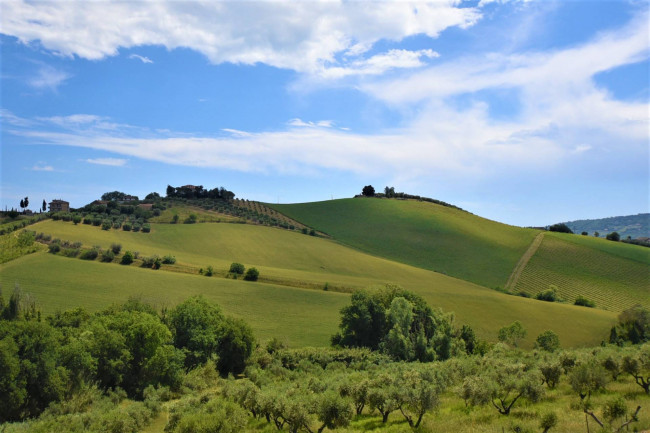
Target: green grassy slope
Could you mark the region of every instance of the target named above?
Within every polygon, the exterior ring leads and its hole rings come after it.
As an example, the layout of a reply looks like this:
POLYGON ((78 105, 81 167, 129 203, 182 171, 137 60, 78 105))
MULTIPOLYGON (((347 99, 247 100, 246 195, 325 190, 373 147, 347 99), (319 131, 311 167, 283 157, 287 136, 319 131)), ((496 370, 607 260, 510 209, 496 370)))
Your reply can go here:
POLYGON ((276 336, 286 336, 292 346, 324 346, 329 344, 329 338, 337 329, 339 310, 348 303, 348 296, 340 293, 298 289, 274 285, 150 270, 146 269, 66 258, 45 253, 36 253, 10 262, 0 266, 0 283, 6 295, 18 283, 22 290, 35 296, 42 310, 47 314, 81 305, 93 312, 112 304, 126 301, 131 295, 140 296, 146 301, 159 306, 172 306, 193 295, 201 294, 220 305, 225 313, 245 319, 252 327, 260 342, 276 336))
MULTIPOLYGON (((210 264, 225 270, 233 260, 260 269, 262 276, 272 276, 278 281, 292 280, 353 287, 365 287, 394 283, 423 296, 430 305, 455 312, 457 322, 470 324, 480 336, 494 341, 499 328, 517 320, 522 321, 529 331, 528 347, 532 345, 535 337, 546 329, 553 329, 560 334, 563 344, 570 346, 600 343, 615 320, 615 315, 609 312, 541 302, 503 294, 465 281, 359 252, 330 240, 272 228, 239 224, 153 225, 151 234, 116 231, 103 231, 96 227, 62 222, 49 221, 36 224, 33 229, 67 240, 83 242, 86 247, 97 244, 107 248, 112 242, 120 242, 125 250, 138 250, 142 254, 174 254, 180 263, 204 267, 210 264)), ((207 293, 215 296, 223 284, 233 289, 243 282, 158 271, 37 254, 39 264, 31 265, 29 257, 0 266, 0 280, 5 288, 11 288, 16 281, 27 291, 45 296, 44 305, 49 305, 63 293, 66 306, 89 302, 110 302, 129 293, 139 293, 148 286, 148 292, 179 300, 177 293, 207 293), (92 301, 92 296, 99 296, 101 301, 92 301)), ((299 334, 306 327, 302 321, 292 322, 289 309, 303 307, 291 301, 292 293, 315 292, 325 296, 332 292, 301 290, 285 287, 289 291, 285 298, 288 305, 275 307, 271 304, 258 312, 251 322, 281 320, 287 324, 285 330, 291 342, 307 343, 299 334)), ((336 328, 339 306, 311 314, 315 324, 331 332, 336 328)), ((263 307, 265 291, 253 295, 263 307)), ((244 308, 241 314, 245 317, 254 314, 244 308)), ((326 338, 321 336, 319 342, 326 344, 326 338)))
POLYGON ((516 264, 536 235, 537 231, 510 226, 481 218, 463 211, 426 202, 379 199, 344 199, 322 202, 286 205, 268 205, 295 219, 333 236, 337 241, 365 252, 415 266, 443 273, 488 287, 503 287, 516 264))
POLYGON ((532 295, 546 289, 551 285, 557 285, 560 296, 572 303, 579 294, 595 302, 597 307, 604 308, 614 311, 620 311, 638 303, 650 308, 650 249, 642 247, 583 236, 549 232, 545 234, 544 240, 522 273, 514 291, 523 291, 532 295))

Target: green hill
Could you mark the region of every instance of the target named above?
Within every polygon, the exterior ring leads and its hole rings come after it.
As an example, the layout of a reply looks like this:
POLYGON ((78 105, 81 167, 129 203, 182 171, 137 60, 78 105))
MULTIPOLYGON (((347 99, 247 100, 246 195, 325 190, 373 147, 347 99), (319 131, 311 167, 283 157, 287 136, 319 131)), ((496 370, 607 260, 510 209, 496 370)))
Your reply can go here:
POLYGON ((357 198, 311 203, 284 205, 268 205, 305 224, 330 235, 339 242, 364 252, 452 276, 491 288, 504 286, 519 259, 539 231, 506 225, 482 218, 460 210, 431 203, 410 200, 368 199, 357 198))
POLYGON ((601 237, 605 237, 609 233, 618 232, 622 239, 627 238, 627 236, 634 238, 650 237, 650 213, 644 213, 635 215, 610 217, 600 219, 580 220, 564 222, 575 234, 586 232, 592 236, 595 231, 599 233, 601 237))
POLYGON ((121 243, 124 250, 139 251, 141 255, 175 255, 178 263, 157 271, 110 263, 91 262, 41 253, 23 257, 0 266, 0 282, 5 290, 17 283, 27 292, 34 294, 46 312, 81 304, 96 309, 114 302, 123 301, 131 294, 139 294, 173 304, 192 294, 201 293, 216 300, 231 314, 246 318, 262 338, 273 336, 286 337, 294 345, 328 345, 328 336, 336 330, 339 309, 347 302, 347 295, 323 290, 326 282, 333 287, 369 287, 390 283, 400 285, 423 296, 430 305, 454 312, 457 323, 468 323, 483 337, 495 341, 498 329, 519 319, 529 331, 529 338, 524 344, 529 348, 538 334, 548 329, 556 330, 565 346, 580 346, 600 343, 616 319, 612 312, 541 302, 504 294, 455 278, 371 255, 343 246, 332 240, 305 235, 296 232, 261 226, 238 224, 153 224, 151 233, 127 232, 57 221, 47 221, 33 225, 33 229, 65 240, 82 242, 86 246, 99 245, 106 248, 113 242, 121 243), (270 284, 184 274, 172 270, 197 273, 199 267, 213 266, 223 274, 234 261, 257 267, 270 284), (319 287, 319 290, 299 289, 295 286, 319 287), (271 325, 275 320, 283 323, 271 325))

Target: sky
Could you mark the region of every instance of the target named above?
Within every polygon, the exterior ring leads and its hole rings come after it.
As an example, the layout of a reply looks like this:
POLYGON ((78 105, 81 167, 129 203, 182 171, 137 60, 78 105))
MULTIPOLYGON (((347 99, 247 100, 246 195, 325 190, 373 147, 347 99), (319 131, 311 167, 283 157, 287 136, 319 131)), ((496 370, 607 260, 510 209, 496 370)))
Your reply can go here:
POLYGON ((78 208, 114 189, 142 197, 154 191, 163 195, 167 185, 224 186, 240 198, 276 203, 308 202, 353 197, 367 184, 442 200, 489 219, 520 226, 543 226, 557 222, 650 212, 650 7, 648 1, 559 1, 455 0, 426 2, 354 1, 50 1, 0 0, 0 208, 16 208, 26 195, 35 211, 44 200, 65 199, 78 208))

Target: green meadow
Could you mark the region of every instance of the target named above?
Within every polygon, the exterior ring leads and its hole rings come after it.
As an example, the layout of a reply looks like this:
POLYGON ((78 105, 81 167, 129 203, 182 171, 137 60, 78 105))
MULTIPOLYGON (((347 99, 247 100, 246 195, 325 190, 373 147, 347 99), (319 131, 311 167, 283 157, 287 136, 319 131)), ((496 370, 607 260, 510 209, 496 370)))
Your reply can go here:
POLYGON ((125 299, 131 294, 141 294, 173 304, 192 294, 201 293, 211 296, 227 293, 225 305, 220 298, 215 300, 232 314, 245 318, 265 338, 272 336, 287 337, 292 345, 327 345, 329 336, 336 330, 339 309, 347 302, 347 295, 333 292, 338 288, 360 288, 396 284, 423 296, 429 304, 455 314, 456 323, 469 323, 481 337, 495 341, 498 329, 516 320, 523 322, 530 333, 523 346, 531 347, 537 335, 548 329, 556 330, 566 347, 596 344, 605 339, 616 315, 606 311, 542 302, 504 294, 455 278, 360 252, 331 240, 263 226, 236 224, 153 224, 151 233, 127 232, 57 221, 46 221, 34 225, 33 229, 64 240, 82 242, 86 248, 97 245, 107 249, 113 242, 122 244, 122 250, 138 251, 142 256, 171 254, 177 258, 177 264, 157 271, 112 263, 91 262, 41 253, 10 262, 0 267, 0 279, 5 290, 17 283, 26 291, 37 296, 46 311, 82 304, 94 309, 125 299), (171 272, 179 267, 185 270, 212 266, 223 275, 234 261, 259 268, 262 280, 273 284, 254 283, 171 272), (287 312, 301 307, 291 301, 298 293, 323 299, 336 298, 336 306, 315 300, 315 310, 307 310, 311 325, 287 312), (281 303, 266 302, 268 292, 264 290, 238 298, 229 298, 229 293, 239 293, 237 287, 244 287, 243 294, 255 287, 268 287, 285 297, 281 303), (265 326, 279 318, 283 321, 283 329, 265 326), (230 292, 215 291, 214 287, 228 287, 230 292), (305 330, 317 337, 310 339, 302 335, 305 330), (333 290, 324 291, 326 282, 333 290), (299 289, 307 283, 312 289, 299 289), (259 304, 261 310, 249 310, 259 304))
POLYGON ((330 235, 339 242, 364 252, 452 276, 491 288, 504 286, 510 274, 523 254, 539 231, 511 226, 485 219, 464 211, 423 201, 386 199, 366 199, 358 198, 299 204, 269 206, 305 224, 330 235))

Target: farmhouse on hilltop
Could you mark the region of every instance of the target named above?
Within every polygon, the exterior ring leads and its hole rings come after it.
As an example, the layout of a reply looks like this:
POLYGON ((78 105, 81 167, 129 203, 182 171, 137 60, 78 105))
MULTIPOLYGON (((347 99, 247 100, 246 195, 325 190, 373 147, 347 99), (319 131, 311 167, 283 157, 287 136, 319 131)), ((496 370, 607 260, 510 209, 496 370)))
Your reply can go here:
POLYGON ((69 202, 63 200, 57 199, 53 200, 49 203, 49 208, 50 212, 69 212, 69 202))

